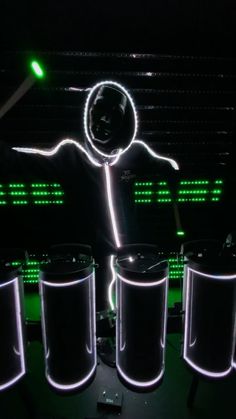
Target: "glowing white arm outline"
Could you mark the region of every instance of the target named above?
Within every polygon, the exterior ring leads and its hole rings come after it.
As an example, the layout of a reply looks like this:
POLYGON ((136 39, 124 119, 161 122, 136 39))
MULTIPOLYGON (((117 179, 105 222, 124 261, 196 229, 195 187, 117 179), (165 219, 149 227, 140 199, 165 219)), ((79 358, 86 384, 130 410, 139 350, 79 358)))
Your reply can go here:
POLYGON ((148 152, 151 156, 155 158, 160 160, 164 160, 170 163, 172 167, 176 170, 179 170, 179 166, 177 162, 173 159, 162 156, 159 154, 153 151, 154 150, 143 141, 141 140, 134 140, 133 142, 134 146, 136 144, 142 145, 148 152))
POLYGON ((125 373, 117 362, 117 359, 116 362, 116 367, 118 371, 125 381, 134 386, 142 388, 147 388, 153 386, 159 382, 162 377, 164 373, 164 368, 162 365, 162 368, 160 372, 157 377, 156 376, 153 380, 147 381, 139 381, 135 380, 130 377, 125 373))
POLYGON ((85 281, 89 278, 90 278, 92 274, 87 275, 89 276, 80 279, 68 282, 61 282, 55 283, 57 282, 51 282, 43 280, 40 277, 40 282, 44 285, 46 285, 52 287, 67 287, 76 285, 85 281))
POLYGON ((75 145, 80 151, 85 154, 91 163, 98 167, 102 167, 102 164, 98 163, 84 147, 76 141, 72 139, 65 139, 61 141, 56 145, 56 146, 50 149, 46 150, 34 148, 18 147, 13 147, 12 149, 18 152, 26 153, 27 154, 38 154, 44 156, 49 156, 49 157, 54 155, 58 152, 60 148, 64 146, 64 145, 71 144, 75 145))

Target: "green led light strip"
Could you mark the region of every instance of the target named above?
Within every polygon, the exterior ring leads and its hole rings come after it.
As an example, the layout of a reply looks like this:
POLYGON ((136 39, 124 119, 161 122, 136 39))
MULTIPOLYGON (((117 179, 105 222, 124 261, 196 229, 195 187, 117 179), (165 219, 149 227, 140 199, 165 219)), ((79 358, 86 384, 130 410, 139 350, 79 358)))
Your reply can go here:
POLYGON ((184 265, 183 264, 183 258, 179 256, 175 256, 177 257, 170 257, 168 258, 169 270, 169 279, 179 279, 179 280, 183 278, 184 265))
POLYGON ((135 182, 135 186, 152 186, 153 184, 153 182, 135 182))
POLYGON ((161 190, 157 191, 157 194, 164 195, 169 195, 170 193, 170 191, 168 190, 161 190))
POLYGON ((13 266, 22 266, 22 274, 23 280, 25 284, 36 284, 38 283, 39 273, 40 264, 45 262, 46 256, 48 255, 42 255, 42 258, 40 255, 40 260, 35 260, 34 258, 30 258, 27 262, 22 264, 22 261, 20 260, 13 261, 11 264, 13 266))
POLYGON ((34 201, 33 200, 34 204, 39 205, 43 205, 58 204, 62 204, 65 202, 61 200, 48 201, 50 200, 37 200, 39 201, 34 201))
POLYGON ((65 201, 61 198, 64 196, 64 192, 61 187, 60 183, 34 183, 30 184, 22 183, 10 183, 8 184, 0 184, 0 197, 4 197, 4 199, 0 199, 0 206, 13 206, 40 205, 44 206, 51 205, 63 205, 65 201), (46 199, 43 198, 46 197, 46 199))
MULTIPOLYGON (((180 180, 175 192, 174 190, 175 201, 179 203, 192 203, 219 202, 221 198, 223 190, 222 191, 223 180, 221 179, 210 180, 206 179, 198 179, 190 180, 180 180)), ((167 181, 149 182, 151 181, 145 182, 134 182, 134 202, 138 204, 156 204, 154 203, 163 204, 170 203, 174 201, 173 197, 171 197, 171 191, 167 188, 168 184, 167 181), (160 196, 156 200, 151 196, 157 195, 160 196), (140 196, 140 199, 136 196, 140 196)))

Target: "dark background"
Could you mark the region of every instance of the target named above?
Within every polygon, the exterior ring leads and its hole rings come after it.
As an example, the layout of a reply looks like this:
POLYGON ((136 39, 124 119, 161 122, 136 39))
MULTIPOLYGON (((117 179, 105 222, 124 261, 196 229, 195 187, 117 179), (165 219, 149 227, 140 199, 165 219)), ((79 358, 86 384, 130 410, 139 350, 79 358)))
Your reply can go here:
MULTIPOLYGON (((88 89, 97 82, 108 78, 124 84, 133 96, 137 106, 140 122, 138 135, 157 151, 174 158, 179 162, 181 170, 177 179, 195 178, 224 179, 224 192, 220 204, 186 205, 180 207, 180 214, 188 239, 208 237, 218 237, 223 240, 226 234, 235 227, 234 215, 235 211, 235 97, 236 90, 235 27, 236 7, 234 2, 164 1, 132 2, 61 2, 52 1, 48 3, 16 2, 3 2, 1 7, 0 100, 2 104, 29 74, 28 63, 33 56, 42 60, 47 74, 45 80, 38 81, 32 88, 0 121, 0 140, 9 146, 31 145, 49 147, 68 136, 83 141, 82 116, 83 106, 88 89), (71 92, 70 87, 82 88, 80 92, 71 92)), ((62 153, 57 170, 51 169, 42 161, 38 170, 34 164, 15 163, 7 166, 2 172, 6 182, 16 181, 59 180, 65 188, 67 206, 62 210, 44 208, 40 211, 30 208, 25 209, 14 208, 7 215, 10 220, 5 237, 17 236, 16 242, 33 245, 37 235, 37 243, 69 240, 78 241, 78 236, 84 241, 91 241, 93 226, 89 225, 90 233, 79 236, 81 228, 77 218, 84 224, 85 218, 91 219, 94 206, 90 195, 98 203, 96 192, 86 189, 87 171, 80 171, 77 151, 62 153), (63 218, 71 221, 63 223, 63 218), (32 237, 32 225, 35 233, 32 237)), ((136 152, 132 157, 126 156, 116 171, 115 183, 122 197, 121 211, 124 223, 124 241, 144 241, 157 242, 170 250, 178 249, 179 242, 176 238, 176 228, 171 207, 165 210, 152 205, 149 209, 132 207, 132 185, 134 180, 167 178, 174 191, 176 173, 136 152), (132 181, 120 182, 124 170, 130 170, 132 181)), ((101 180, 97 193, 103 186, 101 180)))
POLYGON ((85 2, 77 1, 58 2, 54 0, 47 2, 38 2, 34 3, 30 1, 17 2, 3 0, 1 4, 1 43, 3 49, 10 48, 14 50, 36 49, 59 50, 136 51, 155 52, 168 54, 213 55, 231 56, 235 54, 235 22, 236 6, 234 1, 221 1, 169 0, 138 2, 132 0, 115 2, 109 1, 102 1, 96 2, 89 0, 85 2))
MULTIPOLYGON (((172 207, 137 207, 132 204, 133 180, 167 180, 173 190, 178 179, 224 178, 224 192, 220 203, 178 206, 187 240, 215 237, 223 239, 230 230, 235 229, 235 167, 236 35, 236 1, 177 0, 127 1, 54 1, 42 2, 2 0, 0 6, 0 107, 28 75, 28 61, 33 56, 42 59, 47 73, 46 80, 38 81, 22 100, 0 120, 0 139, 7 147, 25 145, 50 147, 66 136, 81 139, 81 116, 87 88, 106 77, 124 84, 135 99, 140 117, 139 137, 145 139, 155 150, 178 160, 181 170, 177 176, 167 167, 135 153, 132 158, 125 158, 114 174, 118 195, 124 235, 124 239, 131 241, 140 239, 157 243, 161 249, 178 252, 182 239, 177 239, 172 207), (130 181, 121 181, 124 171, 130 170, 130 181), (69 91, 70 87, 82 88, 80 92, 69 91)), ((194 411, 189 411, 186 406, 186 399, 192 378, 180 357, 180 335, 168 336, 166 370, 164 381, 160 389, 149 395, 130 392, 118 383, 115 371, 101 364, 95 381, 88 391, 74 397, 64 398, 53 394, 45 381, 41 342, 29 346, 29 373, 27 377, 32 399, 37 409, 68 418, 84 418, 89 415, 97 416, 96 403, 102 388, 110 387, 123 392, 124 398, 121 418, 201 418, 230 416, 234 410, 235 379, 215 383, 201 382, 194 411)), ((0 208, 1 230, 1 247, 8 245, 42 249, 52 242, 68 240, 80 241, 82 224, 83 239, 92 237, 96 218, 90 223, 92 211, 102 215, 103 210, 98 188, 90 193, 87 182, 87 175, 92 183, 94 177, 78 164, 78 155, 72 150, 60 156, 56 170, 39 159, 37 165, 25 163, 23 156, 16 162, 0 155, 0 183, 44 181, 61 181, 66 193, 66 205, 60 208, 48 207, 0 208)), ((25 407, 15 388, 1 395, 1 418, 27 418, 27 402, 25 407)), ((39 298, 37 294, 26 293, 27 317, 39 320, 39 298)), ((94 184, 102 182, 101 175, 94 184)), ((179 294, 172 301, 179 301, 179 294)))

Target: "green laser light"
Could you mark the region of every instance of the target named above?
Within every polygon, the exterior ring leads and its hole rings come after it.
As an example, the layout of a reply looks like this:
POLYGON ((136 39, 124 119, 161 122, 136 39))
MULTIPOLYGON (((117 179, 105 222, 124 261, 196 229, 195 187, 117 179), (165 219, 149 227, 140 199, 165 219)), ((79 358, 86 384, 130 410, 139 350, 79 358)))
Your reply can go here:
POLYGON ((184 236, 185 234, 185 232, 180 230, 178 230, 176 234, 179 236, 184 236))
POLYGON ((32 70, 33 70, 34 75, 38 78, 43 78, 44 76, 45 75, 43 70, 41 66, 38 62, 34 60, 35 61, 32 61, 30 65, 32 70))

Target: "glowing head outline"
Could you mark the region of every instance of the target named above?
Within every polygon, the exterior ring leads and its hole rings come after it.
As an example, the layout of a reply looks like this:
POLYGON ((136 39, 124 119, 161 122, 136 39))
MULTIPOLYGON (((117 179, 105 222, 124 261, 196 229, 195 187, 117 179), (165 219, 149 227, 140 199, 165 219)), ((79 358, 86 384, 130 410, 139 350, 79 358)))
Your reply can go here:
POLYGON ((107 80, 109 81, 103 81, 98 83, 92 87, 88 95, 85 103, 83 119, 84 130, 86 138, 93 149, 100 155, 107 158, 111 158, 118 157, 122 154, 126 152, 131 146, 136 137, 138 129, 138 118, 136 108, 134 101, 129 93, 124 86, 116 82, 107 80), (89 113, 91 105, 91 100, 93 99, 94 93, 102 87, 108 87, 110 86, 116 88, 122 92, 126 97, 130 105, 133 112, 134 122, 133 133, 129 143, 124 149, 121 149, 116 153, 109 154, 101 151, 94 143, 90 135, 88 125, 89 113))

